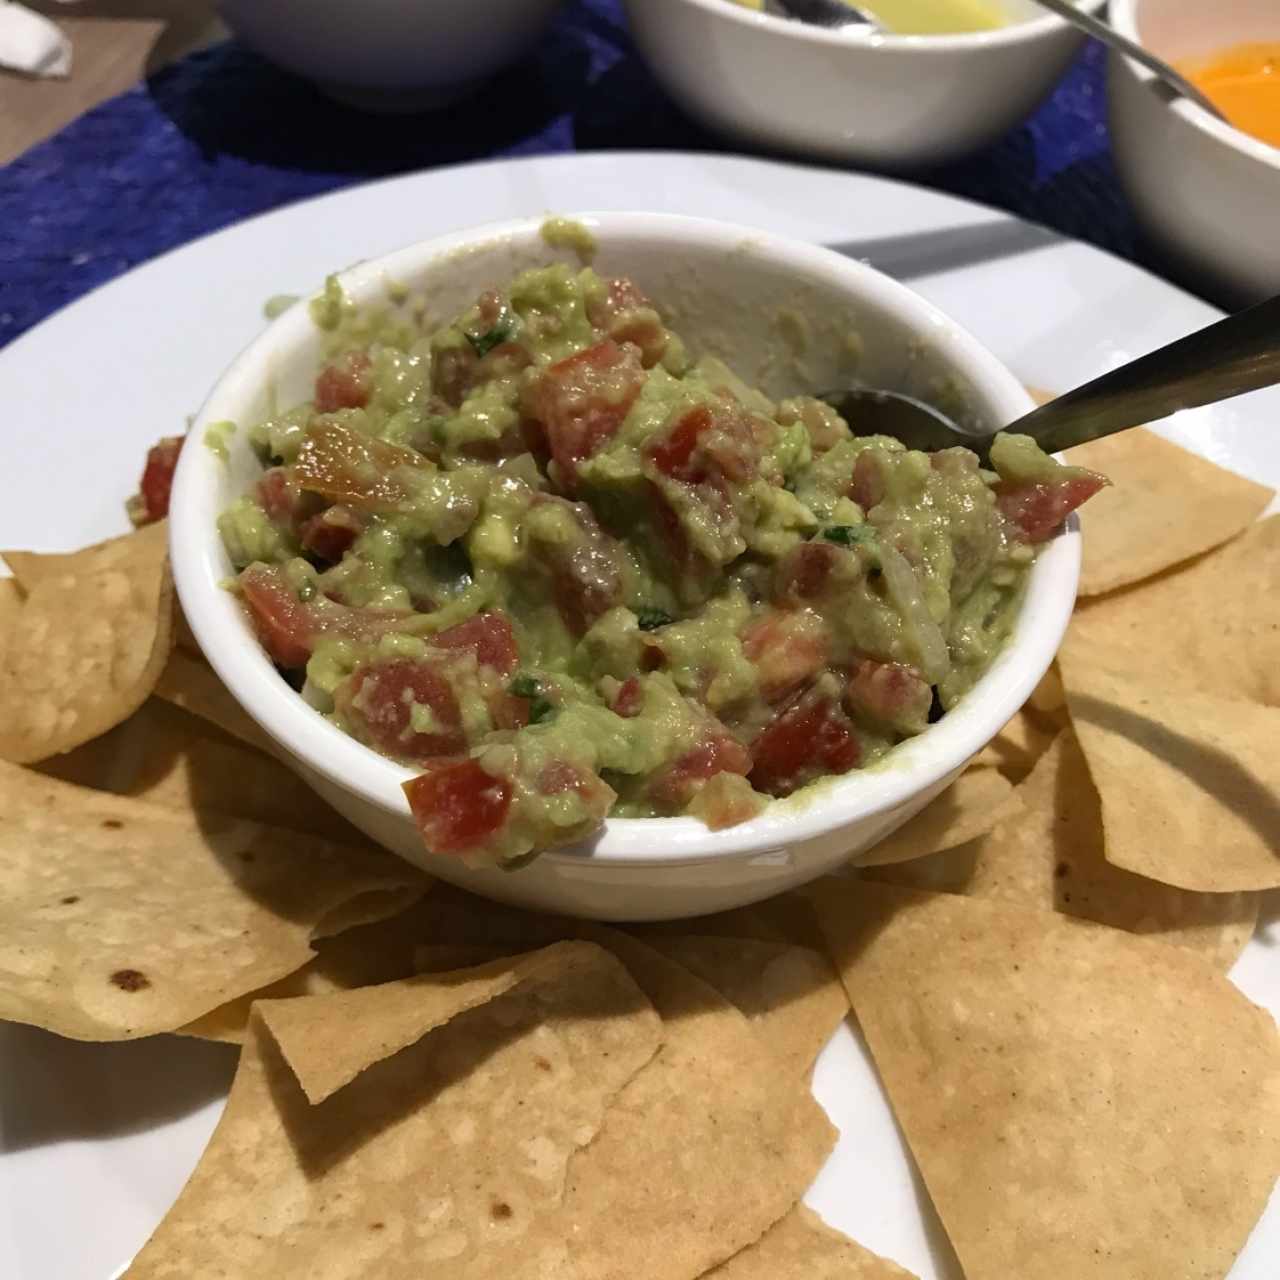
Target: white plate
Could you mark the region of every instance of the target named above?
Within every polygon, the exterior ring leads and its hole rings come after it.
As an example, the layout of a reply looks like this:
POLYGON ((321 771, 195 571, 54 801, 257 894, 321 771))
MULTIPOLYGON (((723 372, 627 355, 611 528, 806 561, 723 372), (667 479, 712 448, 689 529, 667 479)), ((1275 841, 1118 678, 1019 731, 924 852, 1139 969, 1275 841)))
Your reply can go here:
MULTIPOLYGON (((360 187, 260 217, 166 255, 81 300, 0 352, 4 439, 0 545, 64 550, 124 530, 122 503, 134 485, 146 445, 180 429, 230 358, 259 330, 267 296, 311 289, 328 270, 456 227, 550 210, 639 208, 722 217, 849 248, 907 280, 973 330, 1030 384, 1062 390, 1216 318, 1212 308, 1120 260, 967 202, 882 179, 753 160, 677 154, 632 154, 545 158, 441 170, 360 187)), ((0 1276, 17 1280, 106 1280, 127 1262, 162 1216, 200 1155, 235 1067, 232 1050, 174 1038, 110 1046, 79 1045, 28 1028, 0 1025, 0 1276)), ((810 1204, 857 1239, 929 1280, 961 1280, 960 1271, 906 1154, 870 1064, 852 1032, 843 1031, 819 1060, 814 1090, 842 1131, 839 1146, 809 1195, 810 1204)), ((1165 426, 1169 437, 1278 486, 1280 457, 1267 443, 1280 416, 1280 391, 1182 415, 1165 426)), ((1250 996, 1280 1016, 1280 899, 1272 895, 1262 928, 1231 975, 1250 996)), ((1233 1280, 1273 1280, 1280 1249, 1279 1193, 1231 1274, 1233 1280)))

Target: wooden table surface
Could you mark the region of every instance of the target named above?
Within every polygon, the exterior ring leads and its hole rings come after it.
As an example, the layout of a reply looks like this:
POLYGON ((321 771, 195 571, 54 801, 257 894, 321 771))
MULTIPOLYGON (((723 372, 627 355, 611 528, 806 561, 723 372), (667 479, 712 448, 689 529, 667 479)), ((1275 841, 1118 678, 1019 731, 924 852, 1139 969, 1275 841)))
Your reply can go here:
POLYGON ((214 13, 214 0, 91 0, 77 4, 60 4, 53 0, 22 0, 28 7, 51 16, 70 37, 73 47, 72 71, 68 79, 40 79, 0 70, 0 165, 7 162, 107 98, 125 90, 149 72, 226 34, 214 13))

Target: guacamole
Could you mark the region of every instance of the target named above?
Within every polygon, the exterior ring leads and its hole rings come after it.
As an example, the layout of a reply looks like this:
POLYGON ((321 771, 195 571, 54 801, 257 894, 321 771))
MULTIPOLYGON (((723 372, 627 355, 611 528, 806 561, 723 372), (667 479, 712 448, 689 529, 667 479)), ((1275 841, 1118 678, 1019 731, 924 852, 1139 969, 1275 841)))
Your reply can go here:
POLYGON ((715 358, 696 359, 634 282, 560 264, 527 271, 441 327, 356 312, 333 280, 311 309, 329 341, 312 399, 250 429, 264 472, 219 521, 240 596, 270 656, 304 699, 351 736, 418 772, 404 789, 429 849, 508 865, 589 834, 606 818, 692 814, 714 829, 734 825, 817 780, 869 765, 956 705, 1008 637, 1036 549, 1103 480, 1050 460, 1026 437, 1002 436, 992 448, 993 472, 961 447, 926 456, 885 437, 864 437, 816 398, 770 401, 715 358))

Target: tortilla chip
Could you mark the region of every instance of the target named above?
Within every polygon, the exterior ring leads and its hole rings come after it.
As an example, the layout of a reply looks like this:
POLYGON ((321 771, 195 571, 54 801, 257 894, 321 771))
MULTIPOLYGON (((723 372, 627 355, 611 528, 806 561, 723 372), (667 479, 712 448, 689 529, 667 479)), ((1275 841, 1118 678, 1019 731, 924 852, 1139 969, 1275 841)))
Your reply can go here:
POLYGON ((1227 470, 1143 428, 1133 428, 1067 451, 1067 462, 1097 471, 1109 477, 1112 485, 1094 496, 1082 516, 1083 557, 1078 594, 1089 597, 1138 582, 1212 549, 1240 534, 1264 512, 1275 491, 1227 470))
POLYGON ((1255 523, 1242 536, 1184 566, 1130 588, 1084 603, 1075 613, 1061 653, 1076 657, 1077 665, 1090 660, 1174 687, 1226 698, 1240 698, 1280 707, 1280 514, 1255 523))
POLYGON ((368 987, 324 996, 324 1017, 317 1016, 315 1004, 307 1000, 264 1001, 256 1008, 312 1105, 323 1102, 370 1067, 400 1051, 458 1015, 493 1000, 522 983, 548 974, 560 976, 574 952, 591 952, 590 944, 563 942, 523 957, 497 959, 481 966, 445 973, 427 974, 379 986, 377 1002, 370 1002, 368 987))
POLYGON ((968 770, 906 823, 870 849, 854 857, 853 865, 861 867, 887 865, 923 856, 964 843, 990 830, 999 821, 1020 809, 1012 783, 994 768, 979 768, 968 770))
POLYGON ((169 656, 155 689, 156 695, 217 727, 233 737, 268 754, 275 754, 277 748, 274 742, 241 707, 207 663, 178 648, 169 656))
POLYGON ((864 883, 834 888, 817 902, 819 915, 890 1100, 966 1274, 974 1280, 1167 1280, 1174 1276, 1223 1277, 1266 1204, 1280 1166, 1280 1042, 1272 1018, 1190 951, 1043 912, 864 883))
POLYGON ((600 1131, 610 1103, 652 1056, 662 1037, 659 1021, 621 965, 600 948, 575 944, 555 949, 536 979, 455 1016, 415 1042, 400 984, 261 1007, 265 1018, 289 1021, 292 1058, 286 1059, 263 1021, 255 1018, 223 1116, 196 1170, 163 1222, 126 1274, 133 1280, 179 1275, 272 1277, 377 1276, 381 1280, 417 1280, 464 1275, 480 1280, 572 1274, 559 1265, 573 1237, 566 1211, 568 1168, 600 1131), (406 1046, 363 1071, 324 1102, 312 1106, 296 1083, 318 1065, 310 1051, 328 1052, 328 1027, 355 1010, 363 1034, 381 1045, 403 1039, 406 1046), (308 1021, 319 1031, 314 1041, 304 1031, 308 1021))
POLYGON ((1030 695, 1027 706, 1043 718, 1051 719, 1056 723, 1064 719, 1066 714, 1066 700, 1060 674, 1055 663, 1051 665, 1030 695))
POLYGON ((1186 889, 1220 893, 1280 887, 1280 709, 1234 699, 1152 687, 1085 661, 1064 657, 1062 665, 1074 726, 1101 800, 1106 858, 1110 863, 1149 878, 1186 889))
POLYGON ((970 762, 969 769, 988 767, 997 769, 1012 781, 1020 781, 1027 775, 1055 737, 1059 727, 1052 719, 1036 711, 1028 705, 1019 710, 1002 729, 970 762))
POLYGON ((113 728, 138 708, 154 688, 172 645, 172 586, 164 543, 136 535, 118 541, 128 544, 129 557, 117 566, 86 574, 71 572, 52 574, 34 583, 21 609, 7 620, 0 638, 0 758, 19 763, 34 762, 68 750, 113 728))
POLYGON ((367 839, 316 795, 306 783, 274 757, 253 750, 201 720, 160 699, 152 698, 123 724, 107 734, 40 766, 41 773, 80 785, 113 792, 189 813, 216 812, 349 843, 366 844, 367 839))
POLYGON ((0 627, 7 627, 20 609, 25 599, 25 593, 15 578, 0 578, 0 627))
POLYGON ((47 553, 18 550, 0 551, 0 555, 8 565, 14 577, 27 593, 34 591, 41 583, 66 576, 83 577, 102 572, 130 568, 140 563, 159 563, 167 558, 168 534, 167 521, 160 521, 116 537, 69 553, 47 553))
POLYGON ((943 872, 941 857, 934 866, 921 869, 919 862, 867 873, 871 878, 917 888, 957 892, 1042 910, 1051 910, 1192 948, 1223 970, 1229 969, 1252 935, 1259 910, 1255 894, 1192 893, 1128 872, 1105 861, 1100 801, 1075 736, 1069 730, 1062 733, 1019 789, 1023 814, 999 824, 992 833, 952 853, 959 854, 943 872))
POLYGON ((406 863, 379 852, 328 843, 239 820, 203 814, 197 819, 125 797, 90 791, 8 765, 0 766, 0 881, 6 888, 0 904, 0 1018, 37 1025, 75 1039, 120 1040, 172 1030, 247 991, 255 990, 303 966, 313 955, 310 938, 338 907, 373 891, 421 886, 426 881, 406 863))
POLYGON ((876 1255, 829 1226, 816 1214, 800 1204, 759 1240, 707 1275, 707 1280, 915 1280, 912 1274, 890 1261, 876 1255))
POLYGON ((788 944, 690 934, 685 936, 651 937, 647 943, 697 976, 739 1009, 793 1078, 807 1081, 818 1055, 849 1010, 846 995, 826 956, 811 949, 788 944))

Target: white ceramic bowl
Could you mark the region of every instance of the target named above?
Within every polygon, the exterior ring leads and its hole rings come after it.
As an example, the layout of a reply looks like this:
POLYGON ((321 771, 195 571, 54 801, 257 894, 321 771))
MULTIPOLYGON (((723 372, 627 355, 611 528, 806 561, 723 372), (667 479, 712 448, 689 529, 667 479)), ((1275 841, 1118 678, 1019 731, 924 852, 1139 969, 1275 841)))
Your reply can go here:
MULTIPOLYGON (((884 765, 827 783, 810 798, 775 802, 752 822, 714 833, 693 818, 610 819, 596 840, 545 854, 518 872, 479 867, 424 852, 400 786, 412 773, 342 733, 303 702, 272 668, 236 599, 220 586, 232 572, 215 528, 216 516, 260 474, 243 429, 281 406, 310 398, 321 342, 304 305, 280 317, 229 367, 202 408, 177 470, 171 506, 172 556, 179 595, 197 639, 231 692, 282 748, 282 756, 329 802, 380 843, 445 879, 500 900, 605 919, 638 920, 696 915, 758 900, 830 871, 900 825, 946 785, 1022 704, 1053 659, 1074 602, 1080 550, 1075 526, 1040 555, 1013 638, 969 696, 940 722, 896 750, 884 765), (227 419, 240 424, 226 463, 198 443, 208 423, 227 419)), ((835 252, 725 224, 663 214, 579 214, 599 238, 599 271, 633 276, 651 296, 675 304, 673 322, 695 351, 720 353, 774 394, 838 384, 849 377, 848 334, 858 332, 864 345, 858 372, 870 382, 927 396, 943 383, 960 392, 975 422, 1003 424, 1032 407, 1021 384, 975 339, 903 285, 835 252), (798 359, 779 361, 778 316, 798 310, 810 318, 808 348, 798 359)), ((559 256, 540 240, 537 221, 527 220, 446 236, 353 268, 341 280, 357 303, 386 305, 389 281, 429 296, 433 317, 443 319, 518 270, 559 256)))
MULTIPOLYGON (((1002 0, 1016 23, 996 31, 944 36, 899 36, 879 34, 862 27, 828 30, 744 8, 727 0, 626 0, 634 38, 657 78, 688 112, 720 130, 754 144, 888 168, 916 167, 956 158, 997 138, 1031 112, 1060 76, 1084 39, 1072 26, 1027 0, 1002 0)), ((1081 8, 1097 10, 1102 0, 1081 0, 1081 8)))
MULTIPOLYGON (((1109 82, 1110 116, 1113 146, 1120 177, 1146 229, 1187 273, 1230 302, 1254 302, 1280 291, 1280 151, 1222 122, 1187 99, 1171 94, 1144 68, 1123 56, 1111 55, 1109 82)), ((1111 0, 1110 19, 1117 29, 1171 62, 1199 58, 1245 42, 1280 42, 1280 4, 1275 0, 1215 0, 1211 5, 1184 0, 1111 0)))
POLYGON ((273 62, 312 81, 331 96, 364 108, 390 111, 424 109, 456 100, 531 47, 561 0, 305 0, 218 0, 221 16, 244 43, 273 62))

